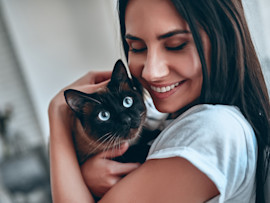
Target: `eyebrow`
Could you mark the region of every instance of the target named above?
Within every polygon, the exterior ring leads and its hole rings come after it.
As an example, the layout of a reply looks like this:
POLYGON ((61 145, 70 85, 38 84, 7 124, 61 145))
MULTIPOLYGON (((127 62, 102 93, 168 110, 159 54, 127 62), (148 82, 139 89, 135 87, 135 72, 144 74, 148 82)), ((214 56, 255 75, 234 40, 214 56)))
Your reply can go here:
MULTIPOLYGON (((187 30, 174 30, 169 32, 168 32, 157 37, 158 40, 160 40, 168 38, 178 34, 188 34, 191 32, 187 30)), ((143 40, 139 38, 130 34, 126 34, 125 36, 125 40, 126 39, 134 40, 141 41, 143 40)))

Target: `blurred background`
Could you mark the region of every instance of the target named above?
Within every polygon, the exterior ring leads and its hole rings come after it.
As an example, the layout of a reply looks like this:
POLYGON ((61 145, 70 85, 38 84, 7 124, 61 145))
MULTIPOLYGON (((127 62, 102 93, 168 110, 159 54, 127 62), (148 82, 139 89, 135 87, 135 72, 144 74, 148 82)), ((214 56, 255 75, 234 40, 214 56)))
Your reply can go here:
MULTIPOLYGON (((117 59, 123 57, 118 29, 116 6, 116 0, 45 0, 0 0, 0 203, 11 203, 15 202, 26 203, 51 203, 50 193, 48 152, 47 147, 49 132, 49 127, 47 113, 48 106, 51 99, 58 91, 91 70, 110 70, 117 59)), ((270 16, 270 0, 244 0, 247 18, 259 57, 262 64, 266 82, 270 88, 270 26, 269 22, 270 16)))

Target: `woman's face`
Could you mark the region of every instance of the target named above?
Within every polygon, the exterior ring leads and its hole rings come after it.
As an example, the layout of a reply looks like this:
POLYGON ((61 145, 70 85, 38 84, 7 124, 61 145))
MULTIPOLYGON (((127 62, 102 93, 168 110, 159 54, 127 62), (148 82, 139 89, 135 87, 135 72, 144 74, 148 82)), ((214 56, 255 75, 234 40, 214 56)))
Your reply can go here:
MULTIPOLYGON (((162 112, 172 113, 176 112, 187 105, 195 101, 200 96, 203 78, 201 64, 197 50, 191 33, 187 23, 183 20, 169 0, 130 0, 127 7, 125 19, 126 31, 126 40, 129 46, 128 62, 131 73, 136 77, 149 92, 157 109, 162 112)), ((206 55, 206 60, 209 66, 209 55, 210 45, 207 35, 201 31, 202 40, 204 45, 204 51, 206 55)))

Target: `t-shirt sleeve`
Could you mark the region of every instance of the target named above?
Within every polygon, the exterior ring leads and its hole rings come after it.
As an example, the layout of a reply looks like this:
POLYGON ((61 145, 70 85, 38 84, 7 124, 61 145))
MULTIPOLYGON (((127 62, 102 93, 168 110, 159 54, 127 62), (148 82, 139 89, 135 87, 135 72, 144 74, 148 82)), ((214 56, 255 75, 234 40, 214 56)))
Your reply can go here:
POLYGON ((229 196, 239 192, 241 185, 246 178, 247 170, 253 169, 256 162, 256 142, 253 130, 245 119, 240 117, 234 110, 212 106, 201 106, 191 109, 178 118, 165 129, 154 142, 149 152, 147 159, 156 159, 174 157, 181 157, 186 159, 211 179, 218 189, 220 193, 229 196), (253 167, 248 163, 251 158, 253 167))

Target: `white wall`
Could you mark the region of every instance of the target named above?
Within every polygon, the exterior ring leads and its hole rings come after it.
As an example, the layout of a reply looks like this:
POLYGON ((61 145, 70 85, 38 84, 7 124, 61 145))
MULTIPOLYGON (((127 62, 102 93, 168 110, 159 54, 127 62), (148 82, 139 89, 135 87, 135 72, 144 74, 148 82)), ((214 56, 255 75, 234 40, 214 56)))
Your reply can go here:
POLYGON ((268 0, 244 0, 243 3, 248 23, 250 27, 254 42, 258 52, 259 52, 259 56, 261 59, 266 57, 270 57, 270 41, 268 35, 269 37, 270 31, 270 26, 269 22, 270 16, 269 12, 270 8, 270 1, 268 0))
POLYGON ((268 92, 270 96, 270 25, 269 21, 270 17, 270 1, 268 0, 260 0, 259 7, 259 12, 261 16, 262 23, 261 27, 263 28, 262 31, 262 40, 264 43, 264 47, 261 51, 262 53, 261 54, 263 58, 263 60, 262 62, 265 79, 268 86, 268 92))
POLYGON ((270 16, 270 1, 268 0, 259 0, 259 11, 261 18, 262 25, 261 23, 263 39, 265 45, 264 50, 264 56, 270 58, 270 22, 269 24, 270 16))
MULTIPOLYGON (((7 124, 6 129, 6 136, 11 147, 9 148, 13 153, 15 148, 19 154, 20 153, 27 148, 32 148, 44 144, 42 137, 40 136, 41 132, 39 125, 36 118, 36 113, 33 109, 33 107, 27 88, 26 88, 24 79, 21 74, 19 67, 19 65, 11 45, 8 34, 6 31, 4 23, 1 17, 1 9, 0 12, 0 113, 0 117, 4 116, 7 109, 11 109, 12 112, 7 124)), ((3 157, 3 143, 2 136, 0 131, 0 163, 3 157)), ((7 143, 4 144, 7 146, 7 143)), ((1 196, 0 201, 1 203, 1 196)), ((1 182, 0 187, 1 188, 1 182)))
POLYGON ((47 110, 50 99, 62 88, 90 70, 98 69, 99 70, 111 69, 114 63, 120 56, 120 50, 116 27, 115 14, 114 10, 115 8, 114 2, 106 0, 82 0, 78 1, 66 0, 26 0, 22 1, 12 0, 1 0, 6 22, 9 29, 10 36, 14 45, 24 77, 36 110, 38 114, 38 119, 44 135, 48 136, 48 129, 47 110))
POLYGON ((268 0, 243 0, 246 15, 247 19, 253 39, 259 58, 261 62, 263 71, 269 94, 270 94, 270 37, 269 39, 270 33, 270 22, 269 24, 270 15, 269 10, 270 12, 270 1, 268 0))

